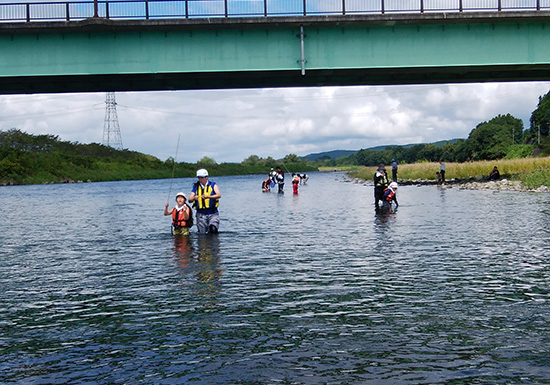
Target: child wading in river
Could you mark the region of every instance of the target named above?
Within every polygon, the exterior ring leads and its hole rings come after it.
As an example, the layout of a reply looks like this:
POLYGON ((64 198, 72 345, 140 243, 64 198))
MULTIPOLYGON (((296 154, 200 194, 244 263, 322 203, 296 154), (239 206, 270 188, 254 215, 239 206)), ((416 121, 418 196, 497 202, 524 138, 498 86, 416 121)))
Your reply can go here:
POLYGON ((176 193, 176 201, 177 205, 171 210, 167 210, 169 205, 167 202, 165 207, 164 214, 165 216, 172 215, 172 231, 173 235, 189 235, 190 233, 189 229, 193 224, 193 214, 192 210, 190 206, 186 204, 187 198, 183 192, 176 193))

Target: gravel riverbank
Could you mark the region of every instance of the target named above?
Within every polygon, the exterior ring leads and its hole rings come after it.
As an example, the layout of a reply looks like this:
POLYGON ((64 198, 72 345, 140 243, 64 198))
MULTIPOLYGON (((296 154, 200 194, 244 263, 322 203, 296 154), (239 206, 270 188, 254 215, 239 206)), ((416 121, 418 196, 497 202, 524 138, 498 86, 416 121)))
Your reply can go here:
MULTIPOLYGON (((474 190, 514 191, 524 191, 546 193, 550 193, 550 187, 546 186, 541 186, 535 189, 529 189, 523 186, 522 185, 521 181, 512 181, 507 179, 503 179, 496 181, 485 181, 472 178, 467 180, 458 180, 452 179, 439 186, 442 188, 454 188, 474 190)), ((417 179, 419 180, 400 180, 397 182, 401 185, 437 185, 436 181, 417 179)))

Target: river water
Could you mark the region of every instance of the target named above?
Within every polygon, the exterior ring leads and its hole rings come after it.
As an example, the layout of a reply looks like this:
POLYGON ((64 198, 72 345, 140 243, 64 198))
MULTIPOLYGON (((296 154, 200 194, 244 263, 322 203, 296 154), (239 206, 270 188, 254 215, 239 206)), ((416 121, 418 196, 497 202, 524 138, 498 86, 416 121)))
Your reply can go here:
MULTIPOLYGON (((0 383, 30 384, 537 384, 550 383, 550 196, 546 194, 476 191, 404 186, 398 192, 400 207, 395 214, 375 215, 372 185, 351 182, 343 173, 312 173, 309 182, 294 196, 289 182, 283 194, 261 192, 262 176, 216 177, 222 191, 220 235, 199 237, 194 227, 190 238, 174 239, 170 234, 170 218, 162 216, 171 181, 167 180, 0 187, 0 383)), ((170 196, 171 206, 177 190, 190 191, 193 179, 175 179, 170 196)))

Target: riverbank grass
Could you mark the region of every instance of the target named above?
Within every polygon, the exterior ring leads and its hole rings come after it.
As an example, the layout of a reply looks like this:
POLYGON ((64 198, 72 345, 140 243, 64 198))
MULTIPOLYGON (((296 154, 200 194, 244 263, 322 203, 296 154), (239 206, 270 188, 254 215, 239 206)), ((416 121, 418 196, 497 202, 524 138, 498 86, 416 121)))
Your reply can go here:
MULTIPOLYGON (((445 176, 447 180, 455 179, 464 180, 473 178, 483 180, 490 173, 494 166, 497 166, 501 174, 501 178, 507 178, 513 180, 519 180, 525 188, 533 189, 542 186, 550 186, 550 157, 541 157, 537 158, 505 159, 491 161, 481 161, 461 163, 446 163, 446 171, 445 176)), ((439 170, 440 166, 438 162, 420 162, 422 163, 407 164, 399 165, 398 174, 398 180, 425 180, 436 181, 436 174, 439 170)), ((366 167, 350 173, 354 177, 371 180, 376 171, 377 167, 366 167)), ((387 166, 388 175, 391 177, 391 166, 387 166)))
POLYGON ((351 165, 349 166, 332 166, 334 167, 328 166, 322 166, 318 167, 318 170, 323 172, 330 171, 348 172, 361 170, 364 167, 355 165, 351 165))

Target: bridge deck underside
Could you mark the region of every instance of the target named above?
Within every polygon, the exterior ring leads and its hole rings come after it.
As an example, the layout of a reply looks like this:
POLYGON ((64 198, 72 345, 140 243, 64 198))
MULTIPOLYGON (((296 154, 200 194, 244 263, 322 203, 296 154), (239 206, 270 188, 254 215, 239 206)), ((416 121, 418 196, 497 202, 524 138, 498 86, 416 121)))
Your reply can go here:
POLYGON ((60 93, 83 92, 176 90, 299 87, 370 85, 378 85, 464 83, 522 81, 550 81, 550 65, 530 66, 468 67, 444 68, 375 69, 339 70, 315 70, 307 71, 306 76, 302 76, 299 71, 278 71, 238 72, 157 74, 103 75, 72 75, 17 77, 0 78, 0 94, 60 93))

